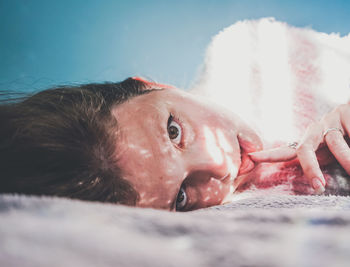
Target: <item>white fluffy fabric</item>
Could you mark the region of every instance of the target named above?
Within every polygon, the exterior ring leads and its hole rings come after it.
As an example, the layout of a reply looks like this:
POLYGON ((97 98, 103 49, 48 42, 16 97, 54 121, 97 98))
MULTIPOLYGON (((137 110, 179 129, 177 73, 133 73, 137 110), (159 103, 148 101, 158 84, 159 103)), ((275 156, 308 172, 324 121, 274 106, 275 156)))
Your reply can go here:
POLYGON ((192 92, 207 96, 220 104, 229 108, 256 128, 264 139, 266 145, 279 141, 289 142, 299 139, 307 126, 314 120, 318 120, 323 115, 339 104, 345 103, 349 100, 350 92, 350 34, 342 37, 335 33, 329 34, 317 32, 311 29, 296 28, 272 18, 265 18, 260 20, 246 21, 241 21, 223 30, 213 38, 206 54, 203 70, 193 88, 192 92))

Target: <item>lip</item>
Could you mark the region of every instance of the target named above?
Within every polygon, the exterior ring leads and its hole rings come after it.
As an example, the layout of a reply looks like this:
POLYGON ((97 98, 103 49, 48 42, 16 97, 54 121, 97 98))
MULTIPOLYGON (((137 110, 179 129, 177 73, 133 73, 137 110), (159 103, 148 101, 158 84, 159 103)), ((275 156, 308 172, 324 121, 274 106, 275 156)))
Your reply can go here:
POLYGON ((255 163, 254 162, 250 157, 249 155, 245 153, 246 154, 242 154, 242 161, 238 174, 238 176, 249 172, 255 167, 255 163))

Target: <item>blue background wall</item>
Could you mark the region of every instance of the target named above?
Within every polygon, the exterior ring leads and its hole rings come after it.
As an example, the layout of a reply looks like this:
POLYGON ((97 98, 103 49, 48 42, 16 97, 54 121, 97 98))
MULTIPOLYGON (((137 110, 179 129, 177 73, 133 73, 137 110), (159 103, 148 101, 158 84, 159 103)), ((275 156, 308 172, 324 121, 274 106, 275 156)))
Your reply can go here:
POLYGON ((350 1, 335 0, 331 1, 313 0, 276 1, 193 0, 182 1, 130 0, 121 1, 95 0, 42 0, 0 0, 0 89, 28 91, 41 89, 60 84, 103 81, 108 80, 117 81, 130 76, 139 75, 163 82, 170 83, 183 88, 188 88, 199 69, 207 46, 212 36, 222 29, 239 20, 271 16, 295 26, 307 26, 319 31, 339 33, 344 36, 350 32, 350 1))

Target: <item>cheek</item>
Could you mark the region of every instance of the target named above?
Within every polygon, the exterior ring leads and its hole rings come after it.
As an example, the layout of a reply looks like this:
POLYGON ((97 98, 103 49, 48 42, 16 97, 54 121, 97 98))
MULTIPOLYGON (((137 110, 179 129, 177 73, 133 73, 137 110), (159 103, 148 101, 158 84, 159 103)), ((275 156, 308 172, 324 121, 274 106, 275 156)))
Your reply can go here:
POLYGON ((226 196, 230 193, 230 189, 231 185, 228 185, 224 184, 218 180, 216 179, 211 179, 211 180, 208 185, 209 187, 206 191, 204 195, 203 201, 207 203, 213 203, 214 205, 219 204, 223 201, 226 196))
POLYGON ((233 188, 231 185, 227 185, 215 179, 211 179, 208 183, 204 185, 200 185, 196 186, 194 185, 186 189, 186 191, 189 197, 189 204, 192 209, 196 209, 208 207, 216 205, 220 205, 232 192, 233 188))

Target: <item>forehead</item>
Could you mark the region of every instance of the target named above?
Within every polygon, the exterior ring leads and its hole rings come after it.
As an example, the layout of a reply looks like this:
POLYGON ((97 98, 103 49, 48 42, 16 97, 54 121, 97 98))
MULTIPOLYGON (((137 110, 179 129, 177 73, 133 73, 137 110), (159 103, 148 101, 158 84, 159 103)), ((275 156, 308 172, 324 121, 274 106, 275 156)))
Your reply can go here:
POLYGON ((118 122, 117 143, 116 153, 119 167, 121 168, 123 178, 127 179, 133 186, 140 196, 140 206, 147 206, 161 208, 167 208, 162 205, 170 206, 173 196, 178 190, 177 185, 179 179, 183 177, 183 172, 178 161, 177 152, 173 147, 170 142, 167 131, 167 122, 169 115, 169 106, 175 98, 173 97, 166 97, 165 91, 156 91, 154 92, 136 97, 114 108, 113 113, 118 122))

